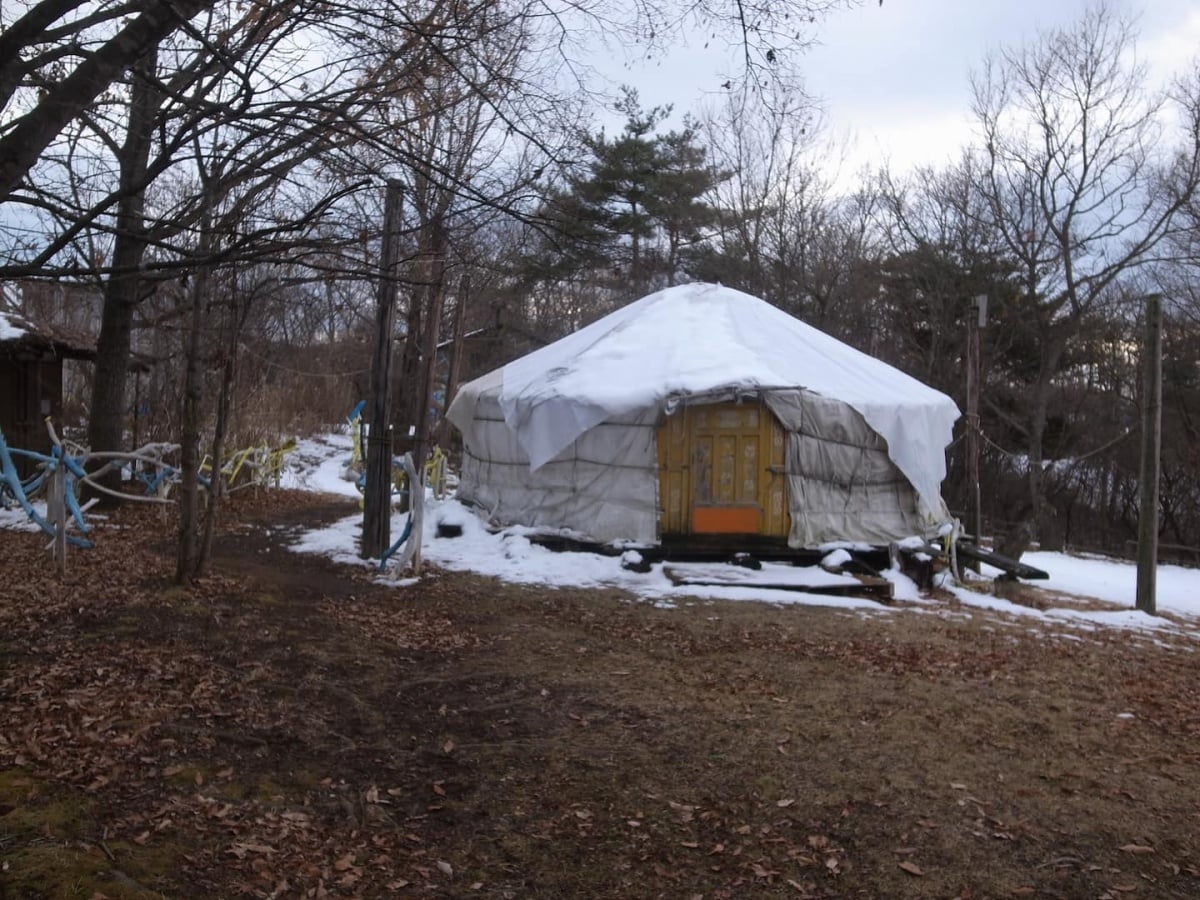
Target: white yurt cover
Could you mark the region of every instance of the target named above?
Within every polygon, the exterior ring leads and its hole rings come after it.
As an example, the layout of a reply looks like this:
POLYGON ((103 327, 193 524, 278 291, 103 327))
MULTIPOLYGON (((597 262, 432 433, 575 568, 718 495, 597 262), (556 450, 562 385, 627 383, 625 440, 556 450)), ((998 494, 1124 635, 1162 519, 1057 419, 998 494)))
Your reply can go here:
MULTIPOLYGON (((837 479, 864 478, 862 455, 871 450, 887 458, 915 493, 918 524, 928 525, 947 516, 939 488, 945 474, 945 451, 960 411, 949 397, 748 294, 719 285, 691 284, 662 290, 633 303, 564 338, 461 387, 447 415, 463 434, 466 453, 460 496, 485 508, 497 521, 573 531, 596 540, 654 541, 657 536, 657 458, 653 436, 661 417, 683 404, 753 396, 763 398, 788 432, 788 487, 801 487, 806 461, 820 457, 827 468, 848 467, 837 479), (873 432, 887 444, 872 448, 869 440, 847 439, 873 432), (814 455, 813 438, 821 439, 823 450, 814 455), (815 409, 823 423, 813 428, 815 409)), ((869 523, 876 501, 862 492, 829 521, 805 523, 804 499, 795 489, 788 498, 794 526, 788 542, 796 546, 832 540, 891 540, 914 533, 912 515, 869 523)), ((894 486, 876 463, 875 482, 894 486)))

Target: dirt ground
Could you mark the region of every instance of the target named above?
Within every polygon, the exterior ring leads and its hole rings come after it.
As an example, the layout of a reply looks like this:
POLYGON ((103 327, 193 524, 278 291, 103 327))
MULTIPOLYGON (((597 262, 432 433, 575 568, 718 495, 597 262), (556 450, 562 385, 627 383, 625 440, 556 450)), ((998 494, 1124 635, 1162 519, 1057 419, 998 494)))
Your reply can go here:
POLYGON ((123 510, 101 531, 97 549, 73 553, 65 580, 55 577, 39 536, 0 531, 0 899, 178 897, 789 898, 1200 897, 1200 715, 1196 645, 1106 631, 1053 634, 963 610, 861 613, 831 609, 703 602, 663 610, 618 592, 538 589, 436 570, 412 588, 381 588, 367 573, 283 549, 296 529, 352 510, 328 497, 282 492, 235 502, 211 574, 190 591, 170 585, 174 526, 153 511, 123 510))

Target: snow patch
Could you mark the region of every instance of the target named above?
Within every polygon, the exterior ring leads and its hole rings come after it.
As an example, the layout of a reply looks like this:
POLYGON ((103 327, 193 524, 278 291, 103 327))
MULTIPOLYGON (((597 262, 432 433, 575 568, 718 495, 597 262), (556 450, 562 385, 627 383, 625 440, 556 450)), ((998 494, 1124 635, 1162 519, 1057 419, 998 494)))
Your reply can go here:
POLYGON ((16 340, 27 333, 27 329, 20 326, 7 314, 0 312, 0 341, 16 340))
POLYGON ((820 566, 825 569, 832 570, 839 569, 852 560, 851 554, 845 549, 839 548, 829 553, 822 558, 820 562, 820 566))

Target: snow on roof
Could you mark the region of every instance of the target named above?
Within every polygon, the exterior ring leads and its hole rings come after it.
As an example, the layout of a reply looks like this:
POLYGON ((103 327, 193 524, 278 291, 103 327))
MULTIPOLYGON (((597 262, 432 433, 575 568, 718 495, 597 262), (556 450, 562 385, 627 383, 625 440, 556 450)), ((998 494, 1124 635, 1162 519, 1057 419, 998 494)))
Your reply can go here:
POLYGON ((15 303, 12 292, 7 287, 0 295, 0 302, 10 304, 9 310, 0 309, 0 344, 8 344, 41 352, 50 352, 66 358, 93 359, 95 354, 95 343, 93 338, 57 324, 38 322, 12 308, 15 303))
MULTIPOLYGON (((944 452, 959 412, 952 399, 889 365, 855 349, 758 298, 722 285, 696 283, 665 289, 637 301, 556 342, 531 353, 463 387, 462 395, 499 388, 499 404, 536 470, 590 428, 614 416, 664 404, 671 395, 693 395, 725 389, 801 388, 849 404, 889 443, 889 454, 933 509, 945 471, 944 452)), ((463 410, 450 410, 451 421, 465 431, 463 410)))
POLYGON ((12 316, 0 311, 0 341, 17 340, 27 333, 27 329, 23 327, 12 316))

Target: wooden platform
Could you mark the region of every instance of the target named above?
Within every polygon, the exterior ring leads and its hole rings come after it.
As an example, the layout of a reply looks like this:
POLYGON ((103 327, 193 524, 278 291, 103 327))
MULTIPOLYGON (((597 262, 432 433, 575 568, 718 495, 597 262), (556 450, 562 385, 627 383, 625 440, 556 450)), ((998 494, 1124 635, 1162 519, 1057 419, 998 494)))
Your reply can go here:
MULTIPOLYGON (((831 552, 827 549, 791 548, 781 541, 753 535, 691 535, 687 536, 665 536, 657 546, 633 548, 646 560, 652 562, 727 562, 740 553, 763 562, 784 562, 799 566, 815 566, 831 552)), ((531 542, 555 551, 589 552, 609 556, 620 556, 626 548, 588 542, 555 535, 529 535, 531 542)), ((873 574, 888 568, 890 564, 888 547, 860 546, 848 550, 853 560, 845 566, 852 571, 873 574)))
MULTIPOLYGON (((664 563, 664 573, 677 585, 716 586, 743 586, 763 589, 867 597, 887 603, 893 598, 893 584, 879 575, 898 559, 901 569, 923 589, 932 588, 934 574, 946 565, 945 550, 937 543, 920 546, 861 546, 846 550, 852 557, 841 566, 840 583, 820 583, 820 578, 794 574, 809 571, 826 573, 818 565, 831 551, 827 549, 794 549, 779 541, 754 535, 692 535, 664 537, 658 546, 635 549, 647 563, 664 563), (693 567, 699 563, 730 563, 737 557, 747 557, 763 565, 762 572, 738 565, 693 567)), ((1043 580, 1050 578, 1045 571, 975 545, 971 541, 959 540, 956 545, 957 556, 986 563, 1004 572, 1001 578, 1043 580)), ((585 542, 557 536, 531 536, 530 541, 557 551, 582 551, 618 557, 624 548, 585 542)))
POLYGON ((720 565, 669 562, 663 565, 663 572, 675 585, 687 586, 743 587, 761 590, 773 590, 841 596, 864 596, 886 603, 893 598, 893 585, 885 579, 877 576, 843 574, 826 571, 818 566, 800 567, 777 563, 767 563, 757 570, 736 565, 720 565))

